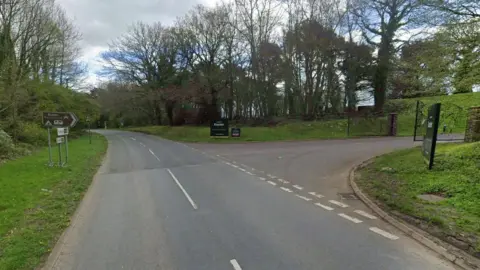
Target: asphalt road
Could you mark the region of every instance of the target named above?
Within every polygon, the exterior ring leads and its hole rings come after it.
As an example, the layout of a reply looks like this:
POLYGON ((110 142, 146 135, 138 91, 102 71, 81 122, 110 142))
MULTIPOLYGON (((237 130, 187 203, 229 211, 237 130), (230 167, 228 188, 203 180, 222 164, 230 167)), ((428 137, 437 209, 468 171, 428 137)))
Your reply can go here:
POLYGON ((336 197, 340 180, 332 181, 326 178, 336 175, 356 159, 342 158, 339 150, 345 143, 351 144, 350 149, 359 155, 364 147, 362 143, 379 144, 366 140, 361 142, 353 141, 304 142, 304 154, 294 151, 289 157, 285 154, 300 146, 289 148, 288 143, 214 146, 196 145, 196 150, 187 145, 156 138, 148 135, 118 131, 101 131, 109 139, 109 149, 105 162, 86 195, 71 225, 50 256, 45 269, 179 269, 184 270, 247 269, 342 269, 392 269, 455 269, 431 252, 377 219, 357 202, 336 197), (306 172, 293 160, 308 161, 306 168, 316 164, 317 179, 312 171, 306 172), (324 145, 322 159, 309 158, 316 145, 324 145), (245 151, 244 155, 227 155, 236 151, 245 151), (289 165, 281 164, 283 158, 289 165), (357 142, 359 149, 352 149, 357 142))

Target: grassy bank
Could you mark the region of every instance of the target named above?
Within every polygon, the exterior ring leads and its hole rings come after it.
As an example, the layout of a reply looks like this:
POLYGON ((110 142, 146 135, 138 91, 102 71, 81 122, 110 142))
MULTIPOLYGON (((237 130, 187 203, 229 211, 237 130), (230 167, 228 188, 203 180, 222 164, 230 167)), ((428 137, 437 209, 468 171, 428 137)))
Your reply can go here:
POLYGON ((69 142, 69 165, 65 168, 51 168, 46 166, 48 159, 48 150, 44 149, 32 155, 8 162, 0 165, 0 269, 33 269, 44 260, 55 244, 59 236, 69 224, 70 218, 90 183, 108 146, 104 136, 94 135, 91 146, 87 135, 69 142))
MULTIPOLYGON (((209 137, 209 127, 182 126, 180 127, 158 126, 136 127, 128 128, 128 130, 160 136, 168 139, 189 142, 203 142, 266 141, 297 140, 322 139, 329 139, 355 137, 362 136, 384 136, 387 132, 387 117, 372 119, 357 118, 350 121, 350 133, 347 132, 348 128, 346 119, 323 121, 301 122, 302 121, 291 122, 287 121, 273 127, 242 127, 242 135, 240 138, 222 139, 213 139, 209 137)), ((480 105, 480 93, 469 93, 449 96, 427 97, 418 99, 426 104, 424 108, 424 114, 429 105, 438 102, 442 102, 442 112, 440 122, 440 133, 446 123, 448 132, 457 133, 464 133, 468 108, 480 105)), ((415 120, 416 99, 405 99, 401 100, 394 100, 387 103, 385 110, 398 112, 397 133, 398 136, 413 136, 413 128, 415 120)))
POLYGON ((381 206, 391 211, 398 216, 463 249, 480 258, 480 143, 472 143, 470 144, 442 144, 437 146, 438 150, 433 171, 428 171, 425 164, 419 148, 398 151, 376 158, 374 162, 361 170, 357 174, 357 184, 368 194, 379 202, 381 206), (418 198, 420 194, 435 194, 440 201, 433 202, 418 198))
MULTIPOLYGON (((218 139, 210 138, 210 131, 209 127, 184 126, 177 127, 161 126, 152 126, 128 128, 131 131, 140 132, 159 136, 168 139, 187 142, 224 142, 247 141, 256 141, 260 142, 267 141, 298 140, 320 139, 339 138, 347 138, 347 120, 331 120, 329 121, 301 122, 282 124, 272 127, 241 127, 241 138, 218 139)), ((379 135, 376 130, 380 130, 379 125, 384 124, 377 121, 373 122, 363 121, 351 128, 351 136, 372 136, 379 135)), ((234 125, 229 126, 234 127, 234 125)))

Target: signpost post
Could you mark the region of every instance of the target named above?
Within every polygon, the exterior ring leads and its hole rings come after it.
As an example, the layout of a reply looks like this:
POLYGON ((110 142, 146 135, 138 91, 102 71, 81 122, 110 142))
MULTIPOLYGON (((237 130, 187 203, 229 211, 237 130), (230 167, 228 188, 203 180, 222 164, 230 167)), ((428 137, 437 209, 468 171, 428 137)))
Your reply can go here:
POLYGON ((58 147, 59 158, 58 165, 59 167, 63 167, 62 158, 61 149, 61 145, 64 141, 64 138, 62 137, 58 137, 56 140, 58 147))
POLYGON ((43 125, 47 128, 48 132, 49 158, 49 166, 53 165, 52 159, 51 148, 51 128, 55 127, 59 129, 57 129, 57 136, 58 134, 57 142, 59 149, 59 165, 63 166, 61 162, 61 144, 65 142, 65 149, 66 153, 65 160, 65 165, 68 161, 68 127, 73 128, 79 120, 76 115, 70 112, 43 112, 43 125))
POLYGON ((436 146, 439 123, 441 104, 437 103, 432 105, 429 109, 426 124, 426 133, 423 140, 422 151, 424 157, 428 165, 428 169, 431 170, 433 166, 436 146))
POLYGON ((222 119, 220 120, 216 120, 211 122, 210 129, 210 136, 213 137, 228 137, 229 135, 228 119, 222 119))

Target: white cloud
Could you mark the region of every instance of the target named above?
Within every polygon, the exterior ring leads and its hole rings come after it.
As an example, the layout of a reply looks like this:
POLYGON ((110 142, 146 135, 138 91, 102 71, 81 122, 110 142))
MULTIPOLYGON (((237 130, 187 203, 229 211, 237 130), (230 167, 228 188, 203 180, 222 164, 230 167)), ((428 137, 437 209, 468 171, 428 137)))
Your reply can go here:
POLYGON ((100 80, 95 74, 102 68, 100 54, 107 49, 108 42, 124 33, 128 30, 128 26, 135 22, 140 21, 148 23, 156 22, 160 22, 166 25, 172 24, 176 18, 183 15, 196 4, 203 4, 207 6, 213 6, 220 0, 57 0, 60 5, 64 8, 68 16, 72 18, 82 34, 83 38, 80 44, 83 54, 80 60, 88 63, 90 75, 87 82, 96 86, 100 80))

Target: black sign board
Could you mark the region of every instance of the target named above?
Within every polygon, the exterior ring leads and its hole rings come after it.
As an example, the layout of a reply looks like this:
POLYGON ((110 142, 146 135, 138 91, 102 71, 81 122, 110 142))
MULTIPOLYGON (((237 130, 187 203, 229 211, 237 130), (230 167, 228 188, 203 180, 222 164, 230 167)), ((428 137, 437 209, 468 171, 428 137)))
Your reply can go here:
POLYGON ((213 137, 228 137, 229 135, 228 119, 222 119, 220 120, 216 120, 211 122, 210 131, 210 136, 213 137))
POLYGON ((74 127, 78 121, 78 118, 73 113, 69 112, 43 112, 43 125, 48 128, 53 127, 74 127))
POLYGON ((241 129, 239 128, 232 128, 231 131, 231 137, 240 137, 241 133, 241 129))
POLYGON ((438 129, 439 125, 440 112, 441 104, 437 103, 432 105, 429 109, 426 124, 426 133, 423 140, 422 151, 423 155, 425 158, 428 165, 428 169, 431 170, 433 166, 436 146, 438 129))

